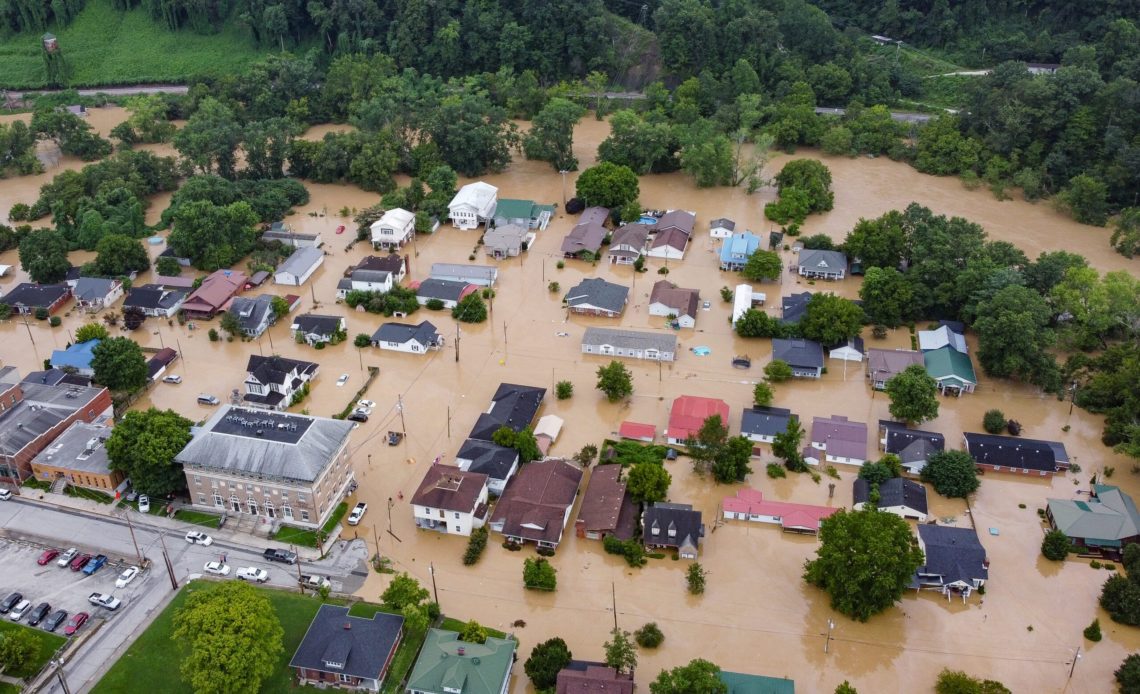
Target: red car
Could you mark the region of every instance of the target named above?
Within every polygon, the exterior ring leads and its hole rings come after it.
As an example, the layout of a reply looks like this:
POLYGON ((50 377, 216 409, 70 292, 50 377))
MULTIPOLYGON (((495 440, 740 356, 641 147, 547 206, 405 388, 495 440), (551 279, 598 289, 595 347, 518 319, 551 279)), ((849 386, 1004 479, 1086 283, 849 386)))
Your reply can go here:
POLYGON ((71 617, 64 629, 64 634, 69 636, 75 634, 84 623, 88 620, 90 615, 85 612, 80 612, 71 617))
POLYGON ((42 566, 47 564, 59 556, 61 550, 55 549, 47 549, 42 553, 37 561, 38 564, 42 566))
POLYGON ((339 225, 336 230, 335 234, 342 234, 345 230, 345 225, 339 225))
POLYGON ((92 555, 80 554, 70 563, 70 569, 77 572, 83 569, 92 558, 92 555))

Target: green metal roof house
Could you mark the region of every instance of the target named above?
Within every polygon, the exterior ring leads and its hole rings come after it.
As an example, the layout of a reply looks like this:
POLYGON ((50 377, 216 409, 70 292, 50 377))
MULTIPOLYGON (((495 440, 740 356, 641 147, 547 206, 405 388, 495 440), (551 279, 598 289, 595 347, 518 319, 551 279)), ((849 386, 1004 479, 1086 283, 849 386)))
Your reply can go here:
POLYGON ((507 694, 517 643, 512 640, 489 637, 484 645, 459 641, 459 633, 437 629, 429 629, 424 644, 408 679, 405 692, 409 694, 507 694))
POLYGON ((1092 549, 1106 550, 1114 554, 1122 550, 1125 545, 1140 542, 1140 514, 1131 497, 1113 485, 1094 485, 1089 500, 1047 499, 1047 517, 1054 528, 1062 531, 1076 544, 1092 549))
POLYGON ((975 372, 969 356, 949 346, 922 353, 927 373, 938 382, 939 391, 944 394, 948 392, 959 395, 963 392, 971 393, 977 385, 975 372))
POLYGON ((554 205, 540 205, 530 200, 512 199, 499 199, 494 215, 495 225, 500 226, 508 224, 514 224, 527 228, 544 230, 553 216, 554 205))
POLYGON ((727 694, 795 694, 794 681, 789 679, 781 679, 764 676, 722 671, 718 672, 718 678, 728 686, 727 694))

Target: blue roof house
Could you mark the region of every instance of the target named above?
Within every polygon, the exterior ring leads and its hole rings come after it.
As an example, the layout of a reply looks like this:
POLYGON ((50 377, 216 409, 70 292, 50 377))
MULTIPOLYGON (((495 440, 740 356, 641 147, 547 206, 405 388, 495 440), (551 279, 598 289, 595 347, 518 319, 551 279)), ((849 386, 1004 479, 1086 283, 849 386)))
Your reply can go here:
POLYGON ((94 348, 102 341, 98 339, 92 339, 85 342, 72 345, 64 350, 53 350, 50 362, 51 368, 73 370, 78 374, 89 378, 95 376, 92 364, 94 348))
POLYGON ((741 233, 736 233, 723 241, 720 253, 720 266, 721 270, 739 271, 743 269, 751 255, 760 248, 760 238, 750 232, 746 231, 741 233))

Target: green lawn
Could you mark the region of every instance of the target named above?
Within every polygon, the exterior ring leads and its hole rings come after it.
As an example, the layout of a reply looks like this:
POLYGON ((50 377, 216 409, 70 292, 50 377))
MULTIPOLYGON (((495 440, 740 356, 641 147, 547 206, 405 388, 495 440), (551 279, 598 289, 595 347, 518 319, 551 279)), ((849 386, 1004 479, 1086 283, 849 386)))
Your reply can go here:
MULTIPOLYGON (((271 538, 280 542, 314 548, 319 546, 317 535, 317 531, 286 525, 282 525, 271 538)), ((328 537, 347 512, 348 508, 347 502, 343 502, 338 505, 320 531, 324 537, 328 537)))
MULTIPOLYGON (((68 27, 49 27, 58 38, 60 47, 71 72, 70 86, 93 86, 158 82, 177 82, 198 74, 235 74, 247 65, 265 56, 268 52, 255 48, 247 34, 230 21, 220 33, 202 36, 189 30, 171 32, 151 20, 145 10, 140 8, 124 13, 114 11, 111 0, 88 0, 85 8, 68 27)), ((46 86, 44 65, 41 53, 41 32, 26 32, 0 41, 0 88, 34 88, 46 86)))
POLYGON ((19 686, 6 683, 7 682, 0 682, 0 694, 20 694, 23 688, 19 686))
POLYGON ((92 500, 102 504, 109 504, 114 502, 114 497, 104 492, 75 486, 68 486, 65 491, 66 495, 71 497, 92 500))
MULTIPOLYGON (((0 624, 0 635, 21 630, 31 633, 39 644, 38 650, 29 665, 22 669, 4 672, 10 676, 20 678, 30 678, 37 674, 52 656, 66 641, 64 637, 41 630, 3 620, 0 624)), ((18 687, 11 691, 19 691, 18 687)))
POLYGON ((215 528, 219 527, 220 516, 215 514, 200 512, 187 509, 177 509, 174 515, 175 519, 202 527, 215 528))

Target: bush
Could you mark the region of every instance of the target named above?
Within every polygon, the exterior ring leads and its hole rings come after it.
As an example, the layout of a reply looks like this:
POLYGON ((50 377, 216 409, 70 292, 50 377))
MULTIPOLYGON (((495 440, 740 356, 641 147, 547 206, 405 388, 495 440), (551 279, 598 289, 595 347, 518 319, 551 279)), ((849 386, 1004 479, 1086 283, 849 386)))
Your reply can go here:
POLYGON ((1091 560, 1089 564, 1090 568, 1098 570, 1102 568, 1102 564, 1097 560, 1093 559, 1095 560, 1091 560))
POLYGON ((30 218, 31 207, 25 203, 15 203, 10 209, 8 217, 9 221, 28 221, 30 218))
POLYGON ((43 307, 37 307, 34 312, 34 318, 38 320, 47 320, 49 317, 49 312, 47 308, 43 307))
POLYGON ((59 327, 61 324, 61 318, 57 316, 51 316, 49 319, 49 325, 54 328, 55 327, 59 327))
POLYGON ((785 468, 781 465, 777 463, 769 463, 766 467, 767 474, 769 478, 786 478, 786 473, 785 468))
POLYGON ((527 589, 547 591, 555 591, 557 582, 556 569, 544 558, 527 558, 524 563, 523 571, 524 585, 527 589))
POLYGON ((786 381, 793 377, 793 373, 789 364, 783 360, 775 359, 764 367, 764 372, 767 380, 774 383, 778 383, 786 381))
POLYGON ((603 547, 606 552, 611 554, 620 555, 624 557, 628 565, 635 568, 643 566, 647 563, 643 546, 635 540, 629 540, 623 541, 612 535, 607 535, 603 541, 603 547))
POLYGON ((467 566, 473 565, 478 561, 485 549, 488 540, 489 532, 486 526, 474 529, 469 538, 469 542, 463 557, 463 564, 467 566))
POLYGON ((722 286, 720 290, 720 295, 723 301, 727 303, 730 303, 734 301, 734 294, 733 290, 726 286, 722 286))
POLYGON ((1100 628, 1099 619, 1097 618, 1087 627, 1084 629, 1083 634, 1086 639, 1095 642, 1099 642, 1102 638, 1101 630, 1100 628))
POLYGON ((689 593, 697 595, 705 593, 706 579, 707 574, 699 562, 694 562, 689 568, 687 572, 687 582, 689 593))
POLYGON ((570 398, 573 393, 573 385, 570 381, 564 380, 558 382, 556 385, 556 396, 558 400, 565 400, 570 398))
POLYGON ((363 348, 367 347, 371 345, 371 336, 365 333, 359 333, 354 339, 354 345, 358 348, 363 348))
POLYGON ((548 283, 548 291, 551 293, 558 293, 560 290, 560 283, 556 281, 552 281, 548 283))
POLYGON ((657 648, 664 640, 664 635, 654 621, 646 624, 635 632, 635 639, 638 645, 644 648, 657 648))
POLYGON ((986 412, 983 418, 983 427, 989 434, 1000 434, 1005 428, 1007 423, 1007 419, 1002 411, 997 409, 991 409, 986 412))
POLYGON ((218 331, 214 328, 210 328, 208 332, 208 337, 209 341, 213 342, 217 342, 219 339, 219 335, 218 331))
POLYGON ((445 308, 445 304, 442 299, 432 298, 425 303, 425 307, 429 310, 436 311, 442 310, 445 308))
POLYGON ((658 269, 657 274, 663 275, 667 275, 669 273, 669 269, 666 267, 662 267, 658 269))
POLYGON ((1066 558, 1070 550, 1071 545, 1069 540, 1063 531, 1058 530, 1053 530, 1045 535, 1041 547, 1042 554, 1048 559, 1054 561, 1060 561, 1066 558))
POLYGON ((564 261, 560 260, 556 262, 556 268, 562 270, 565 266, 565 265, 564 261))

